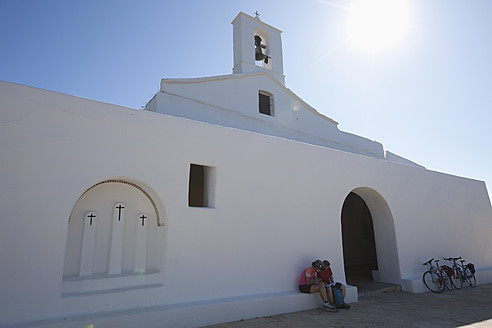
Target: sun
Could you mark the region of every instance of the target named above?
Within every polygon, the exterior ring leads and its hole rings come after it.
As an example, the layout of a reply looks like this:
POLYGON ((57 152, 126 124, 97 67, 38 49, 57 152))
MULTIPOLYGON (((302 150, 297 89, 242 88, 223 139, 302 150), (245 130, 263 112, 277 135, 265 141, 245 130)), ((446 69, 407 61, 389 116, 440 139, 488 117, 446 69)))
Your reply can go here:
POLYGON ((403 39, 408 31, 409 23, 409 10, 407 0, 358 0, 349 8, 348 31, 349 42, 354 46, 373 53, 379 52, 397 44, 403 39))

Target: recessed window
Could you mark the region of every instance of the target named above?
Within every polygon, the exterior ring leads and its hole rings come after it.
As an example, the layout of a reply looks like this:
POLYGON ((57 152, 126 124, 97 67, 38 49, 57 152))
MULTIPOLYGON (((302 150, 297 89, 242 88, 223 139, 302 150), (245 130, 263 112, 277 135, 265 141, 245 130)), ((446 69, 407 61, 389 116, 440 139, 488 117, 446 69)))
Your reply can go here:
POLYGON ((215 181, 215 168, 196 164, 190 164, 189 186, 188 205, 191 207, 214 207, 215 181))
POLYGON ((270 93, 262 90, 259 90, 259 112, 266 115, 273 116, 274 116, 273 96, 274 95, 270 93))

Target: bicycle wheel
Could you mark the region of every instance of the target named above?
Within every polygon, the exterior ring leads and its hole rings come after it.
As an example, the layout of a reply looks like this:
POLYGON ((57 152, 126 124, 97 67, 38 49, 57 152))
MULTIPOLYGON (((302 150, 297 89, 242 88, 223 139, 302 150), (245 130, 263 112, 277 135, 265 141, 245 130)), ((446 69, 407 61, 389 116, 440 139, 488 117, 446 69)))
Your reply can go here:
POLYGON ((470 286, 471 287, 475 287, 476 285, 476 280, 475 276, 470 270, 468 267, 465 267, 465 280, 470 286))
POLYGON ((444 270, 444 269, 441 268, 439 271, 439 273, 443 282, 445 286, 448 290, 452 290, 452 283, 450 278, 444 270))
POLYGON ((445 287, 444 283, 443 283, 439 274, 430 271, 426 271, 423 275, 423 281, 426 287, 431 291, 435 293, 441 293, 444 291, 445 287))
POLYGON ((451 282, 456 289, 461 289, 463 286, 463 280, 464 282, 463 276, 461 272, 462 271, 457 268, 454 268, 454 273, 451 278, 451 282))

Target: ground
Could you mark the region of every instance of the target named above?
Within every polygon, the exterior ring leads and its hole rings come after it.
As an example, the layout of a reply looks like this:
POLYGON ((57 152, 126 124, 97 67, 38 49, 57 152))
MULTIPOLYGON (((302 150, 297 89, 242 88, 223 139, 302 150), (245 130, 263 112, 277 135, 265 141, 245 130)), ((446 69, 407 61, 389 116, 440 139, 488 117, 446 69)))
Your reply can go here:
POLYGON ((465 287, 461 290, 446 291, 442 294, 426 293, 415 294, 402 291, 394 291, 360 297, 359 302, 352 304, 350 310, 341 310, 337 313, 331 313, 318 309, 268 317, 241 321, 211 326, 215 328, 234 328, 259 327, 263 328, 278 327, 409 327, 423 328, 440 327, 492 327, 492 284, 480 285, 474 288, 465 287))

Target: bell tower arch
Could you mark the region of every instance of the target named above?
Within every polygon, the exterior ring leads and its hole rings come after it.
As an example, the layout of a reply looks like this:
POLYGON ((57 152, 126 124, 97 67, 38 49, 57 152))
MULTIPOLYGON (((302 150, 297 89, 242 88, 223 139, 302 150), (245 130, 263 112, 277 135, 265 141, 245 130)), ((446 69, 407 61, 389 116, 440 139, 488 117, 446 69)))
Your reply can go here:
POLYGON ((282 52, 281 31, 261 21, 258 14, 254 18, 242 12, 240 12, 232 22, 233 28, 234 65, 233 70, 233 74, 246 73, 266 72, 270 74, 281 83, 285 85, 285 77, 283 73, 283 61, 282 52))

